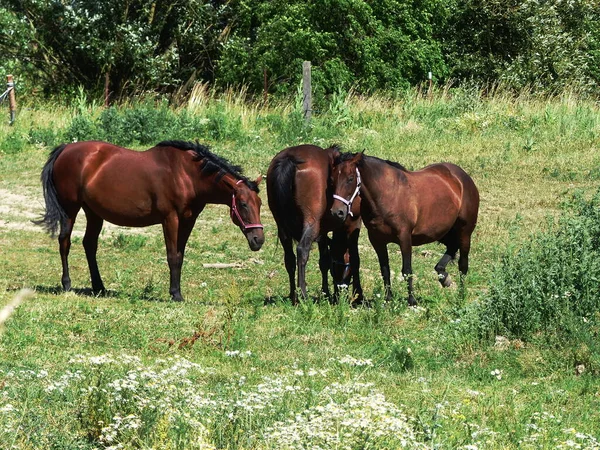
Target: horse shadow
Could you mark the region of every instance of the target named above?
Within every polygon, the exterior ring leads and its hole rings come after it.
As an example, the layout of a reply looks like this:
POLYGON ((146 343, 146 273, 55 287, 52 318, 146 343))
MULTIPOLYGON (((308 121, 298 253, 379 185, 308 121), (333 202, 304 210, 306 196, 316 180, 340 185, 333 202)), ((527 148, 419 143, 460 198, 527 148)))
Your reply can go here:
MULTIPOLYGON (((112 290, 107 290, 100 292, 95 291, 90 288, 73 288, 67 292, 71 292, 78 296, 93 297, 97 298, 102 297, 112 298, 119 296, 119 292, 112 290)), ((37 292, 52 295, 60 295, 66 292, 62 287, 57 285, 56 286, 36 285, 32 288, 37 292)))

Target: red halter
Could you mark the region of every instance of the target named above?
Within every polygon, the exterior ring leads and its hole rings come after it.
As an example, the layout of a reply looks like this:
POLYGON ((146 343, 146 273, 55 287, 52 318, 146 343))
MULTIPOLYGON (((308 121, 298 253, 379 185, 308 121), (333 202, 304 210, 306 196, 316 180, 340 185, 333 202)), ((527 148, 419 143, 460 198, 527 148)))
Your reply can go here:
MULTIPOLYGON (((232 219, 236 216, 242 227, 243 227, 244 231, 257 228, 264 229, 263 225, 259 223, 255 224, 246 224, 239 213, 236 203, 235 192, 232 192, 232 199, 231 210, 230 214, 232 219)), ((237 186, 245 180, 239 180, 236 183, 237 186)))

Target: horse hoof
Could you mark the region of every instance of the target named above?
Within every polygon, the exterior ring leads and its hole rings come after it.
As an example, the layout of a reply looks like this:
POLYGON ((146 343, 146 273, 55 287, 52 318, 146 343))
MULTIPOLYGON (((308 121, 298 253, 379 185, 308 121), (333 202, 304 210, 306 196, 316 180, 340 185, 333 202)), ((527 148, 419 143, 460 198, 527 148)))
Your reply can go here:
POLYGON ((452 286, 453 284, 452 278, 448 275, 443 279, 443 280, 441 283, 444 288, 446 288, 452 286))
POLYGON ((92 293, 97 296, 103 296, 107 294, 107 291, 104 286, 99 286, 101 287, 92 287, 92 293))
POLYGON ((182 302, 184 301, 183 297, 179 294, 180 295, 172 295, 171 300, 174 302, 182 302))
POLYGON ((411 295, 408 299, 408 305, 412 307, 417 306, 417 303, 414 297, 412 296, 411 295))

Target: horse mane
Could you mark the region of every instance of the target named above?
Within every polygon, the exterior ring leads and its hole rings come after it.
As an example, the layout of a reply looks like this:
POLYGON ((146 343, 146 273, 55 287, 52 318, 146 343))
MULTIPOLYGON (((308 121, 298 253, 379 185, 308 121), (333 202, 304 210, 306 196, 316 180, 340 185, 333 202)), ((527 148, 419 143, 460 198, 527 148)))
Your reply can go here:
MULTIPOLYGON (((365 155, 365 158, 371 159, 380 162, 387 164, 402 171, 409 171, 404 166, 396 162, 379 158, 378 157, 365 155)), ((334 164, 338 164, 349 160, 355 157, 359 153, 344 152, 346 153, 340 153, 338 157, 335 158, 334 164)), ((359 167, 363 164, 359 161, 359 167)))
POLYGON ((226 159, 211 152, 209 147, 198 142, 172 140, 170 141, 163 141, 157 144, 157 147, 171 147, 182 150, 192 150, 195 154, 194 161, 205 160, 201 168, 202 175, 211 175, 218 172, 217 182, 226 174, 233 175, 237 180, 242 180, 249 188, 258 193, 259 189, 257 183, 244 176, 242 167, 238 165, 234 165, 226 159))

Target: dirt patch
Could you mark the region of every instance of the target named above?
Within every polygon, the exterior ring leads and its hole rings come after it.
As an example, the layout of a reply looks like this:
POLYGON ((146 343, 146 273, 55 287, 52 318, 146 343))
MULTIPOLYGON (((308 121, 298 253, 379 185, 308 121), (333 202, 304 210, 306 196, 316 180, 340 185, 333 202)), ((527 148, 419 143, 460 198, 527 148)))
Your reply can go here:
MULTIPOLYGON (((38 219, 43 215, 44 211, 43 197, 41 192, 21 193, 17 193, 4 189, 0 188, 0 229, 39 232, 45 232, 44 227, 35 225, 32 221, 38 219)), ((127 228, 121 227, 105 222, 103 229, 105 233, 110 235, 122 233, 125 234, 142 234, 151 235, 158 231, 155 227, 143 228, 127 228)), ((82 212, 78 217, 72 236, 83 237, 85 230, 85 216, 82 212)))
POLYGON ((42 231, 42 228, 35 226, 31 221, 40 217, 44 207, 30 195, 12 192, 5 189, 0 189, 0 228, 5 229, 9 229, 29 231, 42 231))
MULTIPOLYGON (((33 190, 30 192, 16 193, 6 189, 0 188, 0 229, 33 232, 45 232, 44 227, 35 225, 32 221, 40 218, 44 212, 43 196, 41 190, 37 192, 33 190)), ((122 227, 105 222, 103 228, 102 236, 111 236, 121 234, 131 234, 152 236, 158 234, 163 234, 159 225, 142 228, 133 228, 122 227)), ((72 235, 75 237, 84 237, 86 223, 85 215, 82 211, 78 216, 72 235)), ((219 219, 213 220, 205 220, 199 219, 196 225, 217 225, 222 224, 223 220, 219 219)))

